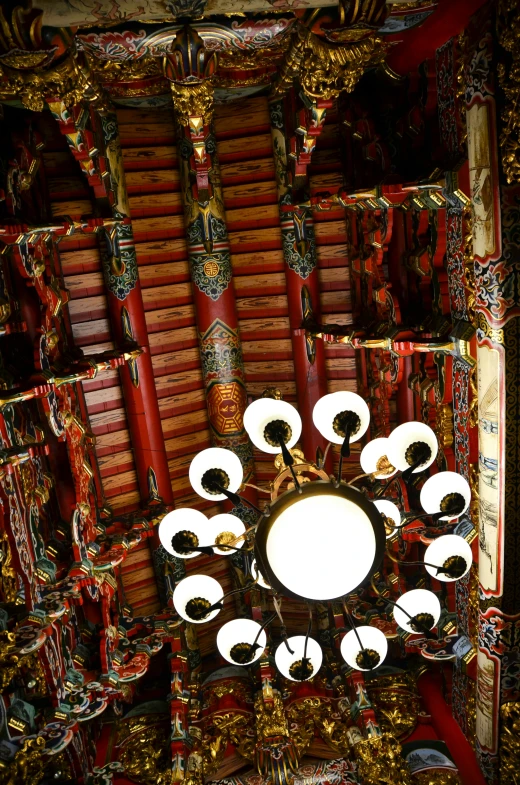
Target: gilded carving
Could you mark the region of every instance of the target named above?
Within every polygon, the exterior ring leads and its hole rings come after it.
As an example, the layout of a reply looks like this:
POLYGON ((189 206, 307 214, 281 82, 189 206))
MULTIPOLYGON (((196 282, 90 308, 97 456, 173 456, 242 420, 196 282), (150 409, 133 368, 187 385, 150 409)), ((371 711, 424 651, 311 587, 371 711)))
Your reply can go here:
POLYGON ((23 743, 22 747, 15 755, 12 761, 7 762, 0 760, 0 785, 15 785, 18 783, 26 783, 32 785, 38 785, 44 774, 45 762, 43 756, 45 745, 45 739, 41 737, 26 739, 23 743))
POLYGON ((210 124, 213 114, 213 88, 207 79, 198 83, 190 84, 179 84, 172 81, 171 88, 174 105, 174 110, 179 123, 184 126, 188 126, 190 122, 190 118, 203 118, 205 124, 210 124))
POLYGON ((380 63, 384 60, 386 48, 381 39, 374 36, 342 46, 335 46, 320 39, 305 28, 300 28, 287 53, 272 92, 272 98, 279 97, 291 86, 294 76, 298 75, 303 90, 309 97, 325 99, 336 98, 342 90, 352 91, 367 67, 380 63))
POLYGON ((16 572, 12 564, 12 555, 11 550, 6 532, 2 532, 0 536, 0 542, 2 555, 1 570, 2 589, 4 601, 8 603, 15 602, 18 585, 16 572))
MULTIPOLYGON (((132 82, 162 76, 162 70, 160 66, 160 61, 150 55, 146 55, 138 60, 129 60, 122 62, 117 62, 110 60, 103 60, 90 56, 87 57, 91 73, 104 83, 109 83, 113 82, 117 85, 122 82, 132 82)), ((146 89, 140 88, 140 93, 145 92, 149 94, 150 88, 148 84, 146 89)), ((161 85, 161 92, 165 91, 164 81, 161 85)), ((109 92, 114 93, 114 88, 111 84, 109 92)))
POLYGON ((205 777, 215 773, 223 761, 225 753, 229 743, 233 744, 239 753, 249 760, 253 760, 254 734, 247 736, 247 730, 252 726, 251 717, 248 713, 231 712, 223 714, 214 714, 211 718, 211 727, 207 728, 203 738, 202 754, 203 758, 203 769, 205 777))
POLYGON ((499 40, 502 47, 510 54, 511 61, 508 67, 502 63, 498 67, 500 83, 506 99, 502 113, 502 128, 499 139, 502 156, 502 164, 506 179, 509 184, 520 179, 520 111, 518 99, 520 88, 520 3, 516 0, 501 0, 498 5, 497 25, 499 30, 499 40))
POLYGON ((354 753, 358 763, 358 769, 361 781, 366 785, 397 785, 413 785, 414 781, 401 754, 401 746, 398 741, 390 736, 385 736, 365 739, 358 742, 354 747, 354 753))
POLYGON ((421 708, 420 701, 415 685, 415 680, 410 673, 382 676, 367 685, 368 694, 377 716, 378 722, 384 733, 401 741, 407 738, 413 731, 417 723, 421 708))
POLYGON ((509 702, 502 705, 500 712, 502 721, 500 739, 500 782, 504 785, 516 785, 520 768, 520 703, 516 702, 509 702))
POLYGON ((256 728, 257 738, 261 741, 274 736, 289 736, 289 731, 282 700, 279 694, 274 693, 272 701, 268 702, 264 702, 262 694, 260 692, 255 699, 256 728))
POLYGON ((372 37, 348 46, 336 47, 331 46, 312 35, 308 35, 306 42, 300 67, 299 78, 304 91, 309 97, 327 99, 337 97, 341 91, 351 92, 367 68, 383 61, 386 51, 381 38, 372 37))
POLYGON ((0 631, 0 690, 4 690, 10 683, 19 670, 26 662, 26 656, 19 654, 16 646, 14 633, 5 631, 0 631))
POLYGON ((5 100, 18 95, 26 108, 33 111, 42 111, 45 107, 45 98, 50 95, 59 98, 69 108, 81 102, 83 98, 101 103, 103 94, 95 83, 85 63, 80 64, 75 57, 69 55, 64 62, 52 69, 35 72, 23 72, 0 66, 0 76, 4 76, 4 81, 0 87, 0 99, 5 100))
MULTIPOLYGON (((469 690, 466 696, 466 707, 467 729, 467 736, 470 743, 475 750, 476 744, 476 683, 472 682, 469 690)), ((475 570, 476 580, 475 582, 478 590, 478 575, 475 570)), ((478 604, 477 606, 477 614, 478 612, 478 604)), ((477 595, 477 601, 478 599, 478 593, 477 595)))
POLYGON ((462 232, 463 236, 464 270, 465 285, 467 300, 467 310, 470 321, 475 324, 476 316, 476 292, 475 271, 473 249, 473 228, 471 207, 467 204, 462 211, 462 232))
POLYGON ((417 772, 414 776, 413 781, 419 785, 462 785, 462 781, 457 772, 446 768, 441 768, 439 769, 428 769, 427 771, 417 772))
POLYGON ((46 677, 37 652, 27 656, 24 663, 30 674, 31 679, 34 681, 34 685, 31 690, 32 695, 35 697, 41 697, 47 695, 48 691, 46 677))
POLYGON ((143 785, 171 785, 171 764, 170 757, 169 730, 166 725, 158 724, 158 720, 156 715, 136 717, 123 723, 122 732, 124 738, 119 760, 130 778, 143 785))
POLYGON ((351 747, 348 736, 349 726, 345 723, 341 714, 337 708, 330 700, 326 700, 319 697, 309 697, 302 700, 296 701, 287 708, 287 717, 291 725, 291 736, 296 742, 300 755, 304 753, 311 742, 316 730, 323 740, 332 747, 334 751, 342 755, 346 755, 351 747))
POLYGON ((439 447, 443 450, 452 447, 454 441, 453 420, 453 410, 451 404, 447 403, 440 403, 436 408, 436 420, 435 429, 439 443, 439 447))

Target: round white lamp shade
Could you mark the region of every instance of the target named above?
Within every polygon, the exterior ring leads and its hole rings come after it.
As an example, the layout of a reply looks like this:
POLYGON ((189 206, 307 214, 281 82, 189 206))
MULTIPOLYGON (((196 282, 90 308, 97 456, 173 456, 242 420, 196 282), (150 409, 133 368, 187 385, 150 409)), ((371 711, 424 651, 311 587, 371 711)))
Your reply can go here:
POLYGON ((227 499, 223 493, 213 493, 203 488, 203 479, 207 472, 217 471, 217 473, 223 472, 222 478, 227 478, 228 485, 226 489, 235 493, 239 488, 243 479, 243 469, 240 460, 236 454, 230 450, 223 448, 207 448, 195 456, 190 465, 189 472, 190 483, 197 494, 203 498, 213 501, 221 501, 227 499))
POLYGON ((223 513, 213 516, 209 521, 209 525, 211 529, 210 545, 214 544, 214 553, 223 556, 228 556, 235 552, 233 549, 222 547, 229 543, 233 545, 233 548, 241 548, 244 544, 244 539, 234 542, 232 541, 244 534, 246 528, 243 522, 236 516, 229 513, 223 513))
POLYGON ((433 577, 442 582, 452 582, 459 579, 468 573, 471 567, 473 558, 470 545, 461 536, 450 534, 441 536, 429 545, 426 550, 424 556, 425 566, 428 573, 433 577), (450 567, 450 562, 457 561, 460 572, 456 577, 449 577, 443 572, 438 573, 436 568, 428 565, 434 565, 437 567, 450 567), (463 560, 466 565, 464 569, 463 560))
POLYGON ((286 443, 287 448, 293 447, 299 439, 302 428, 301 418, 295 407, 284 401, 271 398, 261 398, 252 402, 244 412, 244 426, 253 444, 261 451, 272 454, 279 454, 281 450, 279 444, 272 444, 267 441, 264 433, 267 426, 274 421, 281 421, 290 427, 290 437, 286 443))
POLYGON ((272 588, 265 580, 262 575, 259 569, 257 564, 256 559, 253 559, 251 563, 251 572, 254 578, 261 587, 268 590, 272 588))
POLYGON ((422 589, 414 589, 405 593, 399 598, 397 606, 394 606, 393 611, 394 618, 399 627, 411 633, 419 634, 424 632, 424 627, 431 629, 435 627, 440 617, 441 611, 440 603, 437 597, 433 592, 422 589), (412 619, 418 617, 424 626, 415 628, 411 625, 412 619))
POLYGON ((209 621, 215 617, 220 611, 220 607, 209 612, 204 618, 196 619, 190 614, 190 608, 189 603, 193 601, 195 608, 199 608, 205 604, 210 606, 222 600, 223 596, 223 592, 219 583, 210 576, 201 574, 186 577, 177 584, 173 594, 173 603, 177 612, 182 618, 191 623, 201 624, 209 621))
POLYGON ((420 503, 427 514, 436 514, 441 512, 445 504, 449 502, 449 498, 450 494, 457 494, 462 497, 464 501, 464 506, 462 510, 455 515, 446 515, 439 519, 446 521, 456 519, 468 509, 471 499, 471 490, 469 484, 465 478, 457 473, 449 471, 444 471, 433 475, 426 481, 421 490, 420 497, 420 503))
POLYGON ((170 554, 182 559, 193 558, 200 554, 197 551, 187 554, 176 551, 172 544, 172 538, 180 532, 188 532, 195 536, 198 545, 202 546, 206 546, 210 544, 211 534, 208 518, 201 512, 192 508, 179 508, 166 514, 159 525, 159 536, 161 543, 165 549, 170 554))
MULTIPOLYGON (((391 524, 395 527, 399 527, 402 525, 401 514, 398 508, 394 503, 387 500, 374 500, 374 504, 381 514, 388 518, 391 524)), ((395 529, 390 531, 386 535, 387 539, 393 537, 396 533, 395 529)))
POLYGON ((308 637, 307 644, 306 657, 309 661, 308 675, 300 670, 304 653, 306 636, 293 636, 287 640, 288 646, 295 653, 291 654, 283 641, 278 647, 275 653, 275 662, 278 669, 285 677, 293 681, 304 681, 314 677, 321 668, 323 656, 320 645, 312 638, 308 637), (299 678, 302 674, 306 678, 299 678))
POLYGON ((217 646, 219 651, 223 658, 234 665, 249 665, 259 659, 265 648, 267 641, 265 631, 261 631, 257 641, 258 647, 253 653, 247 647, 252 645, 257 637, 261 627, 257 622, 249 619, 235 619, 224 624, 219 631, 217 635, 217 646), (241 662, 240 658, 247 659, 247 662, 241 662))
POLYGON ((391 464, 388 460, 389 439, 381 437, 373 439, 367 443, 361 452, 360 457, 361 467, 366 474, 374 474, 375 478, 379 479, 390 478, 396 474, 397 469, 393 467, 392 471, 386 472, 382 471, 378 472, 378 468, 382 467, 377 465, 381 462, 391 464))
POLYGON ((383 632, 375 627, 367 626, 356 627, 356 631, 350 630, 342 639, 340 650, 344 659, 349 666, 357 670, 366 671, 373 670, 383 663, 388 651, 388 644, 385 636, 383 632), (371 667, 367 667, 367 664, 363 658, 363 654, 360 642, 367 653, 366 655, 368 662, 372 661, 374 663, 371 667))
POLYGON ((412 421, 398 426, 392 431, 388 439, 388 458, 391 464, 398 470, 403 471, 411 468, 411 464, 407 460, 407 453, 412 446, 418 443, 425 443, 430 449, 430 455, 427 460, 414 470, 414 473, 422 471, 430 466, 434 461, 437 455, 438 449, 438 443, 435 434, 431 428, 425 424, 420 422, 412 421))
POLYGON ((347 391, 339 391, 322 396, 316 403, 313 410, 313 421, 316 428, 326 440, 335 444, 343 444, 345 437, 335 431, 334 426, 335 418, 343 412, 353 412, 359 419, 360 424, 357 430, 350 435, 349 443, 359 440, 367 431, 370 419, 370 411, 364 399, 355 393, 347 391))
MULTIPOLYGON (((344 488, 335 489, 331 484, 323 484, 314 489, 312 483, 303 484, 302 494, 292 503, 281 502, 278 508, 273 507, 266 526, 265 553, 261 560, 267 572, 266 578, 277 590, 290 592, 289 596, 319 601, 340 598, 350 593, 363 582, 379 562, 386 535, 379 514, 370 501, 354 489, 344 488)), ((263 547, 260 541, 263 535, 257 531, 256 542, 260 553, 263 547)))

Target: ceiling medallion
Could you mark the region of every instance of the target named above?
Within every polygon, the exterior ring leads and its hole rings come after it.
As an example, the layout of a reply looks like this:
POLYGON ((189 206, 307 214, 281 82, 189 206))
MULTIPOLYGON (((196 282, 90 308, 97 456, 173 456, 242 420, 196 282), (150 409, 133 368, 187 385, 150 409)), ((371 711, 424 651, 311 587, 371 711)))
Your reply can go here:
MULTIPOLYGON (((345 662, 353 669, 372 672, 382 664, 389 648, 383 631, 368 625, 357 626, 348 610, 347 597, 367 585, 377 592, 373 579, 386 555, 394 562, 425 567, 425 577, 448 583, 467 575, 472 563, 471 547, 460 535, 442 533, 468 509, 472 495, 466 479, 451 471, 435 473, 423 483, 419 497, 424 512, 401 511, 391 493, 398 472, 403 483, 423 482, 424 472, 434 463, 438 450, 437 438, 430 427, 418 421, 401 424, 387 437, 369 441, 360 454, 362 473, 348 483, 343 478, 343 463, 350 455, 350 445, 365 436, 371 416, 365 400, 355 393, 342 391, 323 396, 313 409, 314 425, 329 444, 319 463, 308 460, 295 446, 303 428, 298 411, 272 389, 245 409, 244 426, 255 447, 274 456, 278 473, 270 488, 270 501, 260 508, 239 494, 244 487, 241 463, 232 451, 216 447, 202 451, 192 461, 188 477, 195 491, 204 499, 250 505, 258 518, 248 529, 237 516, 225 512, 209 519, 196 509, 177 509, 164 516, 159 528, 160 541, 171 555, 184 559, 195 558, 200 554, 225 556, 244 548, 250 576, 245 586, 224 594, 218 581, 208 575, 190 575, 179 582, 172 598, 179 616, 194 625, 216 618, 228 596, 260 586, 270 593, 274 611, 262 624, 243 617, 223 624, 217 635, 217 647, 223 658, 234 665, 249 666, 260 658, 267 644, 266 627, 281 614, 280 606, 283 596, 309 604, 309 626, 306 636, 283 637, 275 652, 276 667, 287 679, 304 682, 317 674, 322 664, 321 646, 311 637, 313 602, 342 601, 349 624, 339 646, 345 662), (430 541, 420 562, 400 561, 393 552, 391 542, 401 535, 403 525, 418 519, 428 519, 430 541), (326 456, 332 444, 340 446, 336 476, 325 471, 326 456), (370 481, 360 490, 353 484, 362 477, 370 481)), ((425 588, 407 590, 396 602, 385 598, 393 608, 394 621, 405 632, 431 637, 441 615, 441 605, 436 593, 425 588)))

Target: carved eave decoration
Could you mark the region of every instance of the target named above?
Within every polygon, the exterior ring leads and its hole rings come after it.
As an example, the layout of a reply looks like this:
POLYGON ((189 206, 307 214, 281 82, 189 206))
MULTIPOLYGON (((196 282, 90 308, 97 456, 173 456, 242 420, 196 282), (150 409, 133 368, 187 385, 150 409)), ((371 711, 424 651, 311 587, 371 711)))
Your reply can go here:
POLYGON ((75 105, 83 98, 95 101, 100 85, 115 99, 169 95, 168 82, 163 76, 162 59, 171 57, 184 46, 185 31, 191 29, 215 64, 210 77, 212 87, 216 89, 215 100, 220 100, 219 90, 223 90, 227 101, 235 91, 242 96, 244 88, 256 91, 271 87, 274 97, 284 94, 296 78, 310 100, 335 98, 342 90, 351 91, 366 69, 384 61, 386 46, 377 33, 389 10, 383 2, 371 3, 369 11, 362 2, 354 15, 342 7, 311 10, 297 16, 285 13, 276 13, 265 19, 241 16, 193 18, 189 28, 164 20, 162 27, 131 21, 123 30, 81 29, 75 33, 68 29, 44 27, 44 14, 33 10, 30 36, 22 34, 27 22, 16 8, 10 19, 3 13, 0 20, 3 33, 0 37, 0 99, 6 101, 19 99, 26 108, 41 112, 48 97, 59 98, 67 107, 75 105))

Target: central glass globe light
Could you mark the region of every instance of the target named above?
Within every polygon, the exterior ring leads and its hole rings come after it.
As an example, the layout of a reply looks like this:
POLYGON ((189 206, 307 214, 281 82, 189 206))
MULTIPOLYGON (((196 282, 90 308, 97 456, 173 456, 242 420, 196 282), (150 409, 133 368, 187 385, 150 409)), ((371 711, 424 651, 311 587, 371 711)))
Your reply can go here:
POLYGON ((255 539, 256 556, 263 573, 271 586, 284 595, 298 599, 321 601, 338 599, 352 592, 377 570, 383 558, 386 536, 382 517, 375 505, 354 488, 343 485, 336 487, 330 483, 317 481, 302 485, 301 493, 296 489, 283 493, 271 507, 269 516, 260 520, 255 539))

